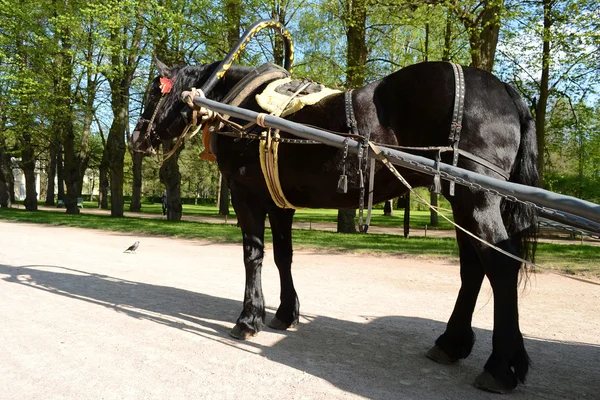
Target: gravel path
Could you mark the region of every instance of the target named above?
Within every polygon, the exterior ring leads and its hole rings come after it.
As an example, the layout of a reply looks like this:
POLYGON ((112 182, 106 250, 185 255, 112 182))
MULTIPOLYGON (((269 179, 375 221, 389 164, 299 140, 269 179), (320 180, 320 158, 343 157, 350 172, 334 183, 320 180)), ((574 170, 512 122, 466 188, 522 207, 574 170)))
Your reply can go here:
MULTIPOLYGON (((300 298, 302 317, 297 331, 277 332, 268 329, 248 342, 232 340, 227 334, 241 310, 244 278, 240 246, 157 237, 143 237, 92 230, 24 224, 0 221, 0 399, 276 399, 486 399, 499 398, 470 386, 490 353, 493 303, 489 284, 483 287, 473 320, 478 340, 471 356, 455 366, 441 366, 423 356, 443 328, 451 312, 459 284, 458 265, 425 258, 358 256, 296 251, 293 275, 300 298), (122 253, 136 239, 142 241, 136 255, 122 253)), ((521 291, 520 320, 533 366, 527 382, 509 397, 516 399, 597 399, 600 392, 600 287, 551 275, 539 274, 521 291)), ((269 249, 263 270, 263 285, 270 318, 278 304, 278 277, 269 249)))

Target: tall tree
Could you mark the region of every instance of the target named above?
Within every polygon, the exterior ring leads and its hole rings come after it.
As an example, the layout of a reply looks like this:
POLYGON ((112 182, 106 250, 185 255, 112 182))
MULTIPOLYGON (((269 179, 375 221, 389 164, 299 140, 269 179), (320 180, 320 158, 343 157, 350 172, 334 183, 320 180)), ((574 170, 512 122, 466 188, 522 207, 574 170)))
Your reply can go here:
POLYGON ((545 175, 549 173, 552 167, 548 164, 547 127, 553 106, 562 103, 556 100, 562 98, 573 104, 591 99, 600 80, 597 66, 600 50, 597 45, 600 41, 600 18, 596 0, 539 0, 523 4, 519 2, 511 2, 512 16, 512 24, 503 31, 504 41, 500 59, 503 68, 497 70, 505 80, 511 81, 529 101, 535 118, 539 152, 538 163, 540 174, 539 186, 546 186, 545 175), (520 28, 515 30, 515 25, 520 28))
POLYGON ((80 103, 82 124, 80 128, 81 132, 79 140, 79 148, 76 152, 74 157, 75 165, 78 171, 78 180, 77 185, 79 197, 82 193, 85 174, 91 160, 98 148, 92 144, 98 142, 98 137, 94 138, 92 131, 92 126, 96 110, 95 103, 97 100, 99 86, 102 84, 101 75, 98 70, 104 59, 104 56, 100 50, 95 36, 95 32, 98 27, 97 16, 88 11, 84 16, 82 28, 80 58, 81 68, 85 84, 75 92, 76 98, 80 98, 80 103))
POLYGON ((71 85, 73 80, 73 61, 72 40, 70 22, 70 12, 71 2, 65 1, 53 0, 54 32, 57 49, 54 59, 54 69, 56 73, 54 80, 54 96, 56 101, 52 118, 52 123, 55 136, 61 139, 63 144, 66 191, 64 202, 67 214, 78 214, 77 199, 80 193, 79 182, 79 169, 75 152, 75 135, 73 123, 73 109, 71 85))
MULTIPOLYGON (((243 7, 242 0, 225 0, 224 4, 226 23, 226 41, 229 49, 234 48, 240 38, 241 18, 243 7)), ((230 194, 228 185, 222 174, 219 174, 219 186, 218 203, 219 215, 229 215, 230 194)))
POLYGON ((536 128, 538 149, 540 149, 538 156, 538 170, 540 171, 538 185, 544 187, 545 154, 546 132, 546 117, 548 102, 550 94, 550 88, 551 38, 551 29, 554 23, 554 19, 552 16, 552 10, 555 0, 542 0, 543 18, 542 51, 542 64, 539 95, 538 101, 534 103, 533 107, 535 111, 535 122, 536 128))
POLYGON ((45 206, 55 206, 55 199, 54 201, 55 194, 55 181, 57 173, 57 143, 51 141, 48 147, 48 151, 47 176, 47 184, 45 206))
POLYGON ((103 164, 107 166, 110 178, 111 210, 111 217, 122 217, 124 202, 123 192, 124 178, 123 171, 125 150, 125 138, 127 127, 129 123, 129 109, 130 89, 140 57, 141 48, 144 25, 144 2, 133 0, 120 0, 111 5, 106 5, 105 14, 113 17, 105 20, 109 33, 108 49, 110 64, 110 68, 104 72, 110 86, 113 119, 106 142, 106 150, 103 154, 103 164))
MULTIPOLYGON (((347 60, 346 75, 346 88, 348 89, 360 87, 364 85, 366 77, 366 63, 368 54, 368 50, 366 46, 366 33, 367 5, 366 0, 347 0, 346 5, 346 16, 345 20, 346 30, 347 47, 346 56, 347 60)), ((337 232, 351 233, 356 232, 354 217, 357 211, 353 209, 351 210, 338 210, 338 217, 337 232)))

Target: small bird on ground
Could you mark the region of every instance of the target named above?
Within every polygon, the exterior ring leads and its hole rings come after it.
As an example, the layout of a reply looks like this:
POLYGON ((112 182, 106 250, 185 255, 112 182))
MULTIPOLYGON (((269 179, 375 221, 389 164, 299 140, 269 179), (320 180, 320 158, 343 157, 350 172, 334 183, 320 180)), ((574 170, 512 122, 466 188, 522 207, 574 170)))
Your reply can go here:
POLYGON ((135 253, 136 250, 139 246, 140 241, 135 241, 134 244, 133 244, 124 251, 124 253, 127 252, 135 253))

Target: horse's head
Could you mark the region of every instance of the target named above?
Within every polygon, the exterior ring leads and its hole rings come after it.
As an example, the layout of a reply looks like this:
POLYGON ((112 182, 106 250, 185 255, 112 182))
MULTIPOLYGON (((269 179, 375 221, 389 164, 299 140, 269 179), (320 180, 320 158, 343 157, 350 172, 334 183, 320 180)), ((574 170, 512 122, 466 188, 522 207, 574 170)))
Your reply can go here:
POLYGON ((156 58, 155 62, 160 74, 151 82, 146 91, 142 113, 133 131, 130 143, 134 151, 152 153, 156 151, 162 141, 179 136, 191 120, 191 110, 181 99, 182 91, 201 86, 210 75, 211 65, 195 67, 176 67, 170 68, 156 58))

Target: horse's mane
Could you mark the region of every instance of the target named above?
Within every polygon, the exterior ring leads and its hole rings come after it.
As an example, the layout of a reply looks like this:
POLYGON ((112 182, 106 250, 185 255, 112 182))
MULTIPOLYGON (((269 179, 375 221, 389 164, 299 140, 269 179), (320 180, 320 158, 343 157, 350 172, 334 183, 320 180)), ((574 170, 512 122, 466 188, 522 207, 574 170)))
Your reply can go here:
MULTIPOLYGON (((220 63, 220 60, 212 63, 193 66, 176 66, 171 69, 170 78, 174 80, 170 95, 165 99, 164 110, 165 113, 170 113, 175 106, 181 101, 181 93, 192 88, 200 88, 211 75, 213 74, 220 63)), ((236 66, 230 66, 223 80, 227 80, 230 77, 234 77, 234 79, 239 79, 249 72, 250 67, 236 66)), ((227 93, 220 93, 217 86, 211 93, 211 98, 218 101, 227 93)))
POLYGON ((178 65, 171 68, 169 78, 174 80, 170 95, 165 98, 164 111, 167 115, 172 111, 173 107, 181 102, 181 93, 194 87, 199 88, 202 84, 218 66, 219 61, 208 64, 193 66, 178 65))

